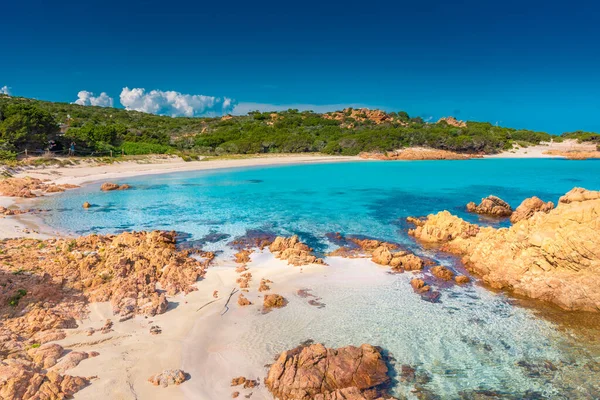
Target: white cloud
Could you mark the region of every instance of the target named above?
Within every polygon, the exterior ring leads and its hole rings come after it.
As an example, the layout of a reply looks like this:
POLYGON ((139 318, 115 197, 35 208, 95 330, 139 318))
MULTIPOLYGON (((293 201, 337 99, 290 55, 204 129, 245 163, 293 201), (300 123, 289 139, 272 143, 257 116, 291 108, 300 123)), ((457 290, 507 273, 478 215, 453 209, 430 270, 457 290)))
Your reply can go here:
POLYGON ((346 108, 367 108, 374 109, 379 107, 368 106, 363 104, 327 104, 323 105, 307 104, 274 104, 264 103, 242 102, 237 105, 233 111, 233 114, 238 115, 244 115, 251 111, 255 111, 257 110, 262 112, 275 111, 285 111, 289 109, 297 109, 301 111, 311 110, 317 113, 323 113, 342 110, 346 108))
POLYGON ((120 100, 122 105, 128 110, 134 110, 143 112, 163 115, 192 117, 197 116, 214 116, 231 113, 237 105, 235 100, 225 97, 215 97, 211 96, 183 94, 179 92, 169 91, 154 90, 147 92, 142 88, 135 88, 131 89, 124 87, 120 95, 120 100))
POLYGON ((6 86, 1 87, 0 90, 0 94, 9 95, 10 95, 10 91, 9 87, 5 85, 6 86))
POLYGON ((113 98, 107 95, 107 93, 103 92, 98 96, 94 96, 94 93, 87 91, 83 90, 78 93, 78 99, 73 103, 79 105, 88 106, 113 107, 113 98))

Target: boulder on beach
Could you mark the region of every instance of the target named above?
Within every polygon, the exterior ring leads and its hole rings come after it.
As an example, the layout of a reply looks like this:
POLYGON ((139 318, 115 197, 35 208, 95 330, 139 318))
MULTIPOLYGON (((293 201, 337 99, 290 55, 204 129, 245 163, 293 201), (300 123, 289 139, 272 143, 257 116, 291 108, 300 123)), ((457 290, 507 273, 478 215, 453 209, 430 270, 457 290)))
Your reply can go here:
POLYGON ((388 368, 380 349, 368 344, 364 344, 359 347, 349 346, 336 349, 327 348, 321 344, 313 344, 306 346, 300 346, 291 350, 282 352, 270 369, 265 380, 265 385, 275 398, 282 400, 301 400, 318 399, 323 400, 346 399, 391 399, 385 388, 390 381, 388 374, 388 368))
POLYGON ((187 374, 183 371, 179 369, 167 369, 160 373, 153 375, 147 380, 154 385, 157 386, 167 387, 171 385, 178 385, 184 382, 187 378, 187 374))
POLYGON ((298 236, 295 235, 290 237, 276 237, 269 247, 269 249, 275 256, 275 257, 283 260, 287 260, 289 265, 299 266, 311 264, 325 264, 323 259, 316 257, 313 253, 313 249, 299 240, 298 236))

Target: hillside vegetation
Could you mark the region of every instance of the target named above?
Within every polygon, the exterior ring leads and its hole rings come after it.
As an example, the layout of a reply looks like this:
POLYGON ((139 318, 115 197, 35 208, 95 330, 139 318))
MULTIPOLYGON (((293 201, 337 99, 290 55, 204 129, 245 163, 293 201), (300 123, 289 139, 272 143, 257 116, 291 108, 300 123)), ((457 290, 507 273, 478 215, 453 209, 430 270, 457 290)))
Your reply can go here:
MULTIPOLYGON (((56 154, 65 154, 71 142, 76 143, 76 155, 130 154, 146 154, 185 153, 206 155, 319 152, 329 154, 354 155, 364 151, 383 152, 411 146, 423 146, 465 153, 495 153, 512 147, 514 142, 524 146, 558 138, 547 133, 500 127, 487 123, 458 121, 452 118, 443 119, 435 123, 426 123, 419 117, 412 118, 405 112, 386 113, 379 110, 351 109, 323 114, 294 110, 279 112, 252 112, 244 116, 227 116, 220 118, 191 118, 162 116, 120 109, 57 103, 0 95, 0 159, 9 159, 26 150, 30 154, 39 154, 49 150, 56 154)), ((585 141, 599 141, 600 135, 586 132, 571 132, 562 136, 585 141)))

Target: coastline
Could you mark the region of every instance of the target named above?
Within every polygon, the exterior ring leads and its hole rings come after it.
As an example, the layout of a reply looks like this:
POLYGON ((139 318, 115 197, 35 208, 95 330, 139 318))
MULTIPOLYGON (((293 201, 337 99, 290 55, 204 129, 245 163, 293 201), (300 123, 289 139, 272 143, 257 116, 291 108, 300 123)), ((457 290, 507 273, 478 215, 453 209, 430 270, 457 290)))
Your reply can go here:
MULTIPOLYGON (((288 309, 278 310, 269 315, 262 315, 259 309, 262 295, 256 291, 259 280, 264 277, 274 280, 272 293, 279 293, 291 301, 294 310, 302 307, 317 319, 322 313, 297 297, 296 290, 334 275, 342 279, 329 281, 343 288, 354 279, 362 285, 389 278, 389 273, 367 259, 343 259, 344 270, 334 265, 342 263, 340 258, 326 259, 333 267, 313 265, 304 268, 288 266, 284 261, 274 259, 268 250, 252 254, 252 262, 247 265, 253 276, 251 292, 246 295, 255 305, 240 308, 236 303, 238 292, 231 298, 230 309, 224 318, 220 314, 237 277, 233 261, 229 259, 210 267, 206 277, 196 283, 199 290, 183 295, 169 297, 169 312, 152 317, 137 316, 131 320, 117 323, 109 303, 89 303, 89 316, 83 321, 78 321, 79 327, 68 332, 67 338, 56 342, 69 350, 98 351, 101 355, 82 362, 67 373, 77 376, 99 376, 90 385, 74 395, 74 399, 117 398, 123 399, 170 398, 174 399, 197 398, 202 399, 230 397, 235 388, 228 386, 231 378, 242 375, 254 379, 260 374, 261 381, 264 374, 265 348, 269 349, 269 356, 311 337, 296 338, 294 332, 280 342, 263 345, 251 324, 262 325, 260 329, 268 329, 270 318, 278 319, 290 312, 288 309), (156 387, 147 382, 148 377, 164 370, 180 368, 191 374, 191 379, 180 386, 156 387), (91 337, 85 332, 89 327, 100 329, 107 319, 115 320, 114 331, 104 334, 97 332, 91 337), (212 294, 214 290, 219 290, 219 300, 199 311, 199 308, 214 300, 212 294), (155 325, 161 326, 162 334, 150 335, 149 328, 155 325), (241 337, 246 346, 242 353, 239 348, 241 337), (358 273, 353 277, 348 272, 353 268, 358 273)), ((46 179, 54 178, 53 182, 86 184, 101 180, 120 179, 135 176, 201 170, 310 163, 359 161, 354 157, 328 157, 300 156, 190 162, 167 162, 151 164, 125 163, 106 165, 34 170, 18 173, 17 177, 30 176, 46 179)), ((34 213, 0 219, 1 223, 11 221, 9 228, 19 222, 24 227, 35 227, 42 218, 34 213)), ((13 199, 0 197, 4 204, 32 207, 36 199, 13 199)), ((252 399, 271 399, 263 384, 254 389, 252 399)), ((408 281, 412 274, 406 274, 400 289, 412 296, 408 281)), ((51 232, 44 232, 39 224, 40 235, 57 236, 51 232)), ((293 326, 297 319, 289 319, 286 326, 293 326)), ((324 340, 322 335, 316 335, 316 340, 324 340)), ((242 395, 250 394, 249 390, 242 390, 242 395)), ((333 302, 326 307, 335 307, 333 302)), ((428 302, 423 308, 431 307, 428 302)))

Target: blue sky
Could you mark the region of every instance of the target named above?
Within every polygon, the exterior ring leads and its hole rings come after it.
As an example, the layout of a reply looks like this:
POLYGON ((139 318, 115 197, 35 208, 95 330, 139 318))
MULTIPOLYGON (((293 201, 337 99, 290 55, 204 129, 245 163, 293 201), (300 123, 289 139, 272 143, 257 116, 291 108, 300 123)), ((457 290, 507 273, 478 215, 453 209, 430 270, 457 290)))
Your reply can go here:
POLYGON ((259 2, 69 1, 20 0, 3 3, 1 13, 3 41, 0 53, 0 87, 7 86, 12 95, 73 103, 82 89, 94 93, 94 99, 104 92, 121 108, 120 96, 124 87, 146 89, 125 101, 131 108, 176 114, 190 106, 194 115, 234 109, 237 113, 256 108, 309 108, 320 110, 362 105, 437 119, 448 114, 464 120, 482 120, 519 128, 523 127, 557 133, 580 129, 600 132, 600 5, 590 1, 553 2, 549 1, 397 1, 392 3, 372 2, 259 2), (166 91, 211 97, 169 97, 166 91), (174 99, 183 99, 185 108, 172 108, 174 99), (223 107, 225 99, 231 99, 231 106, 223 107))

